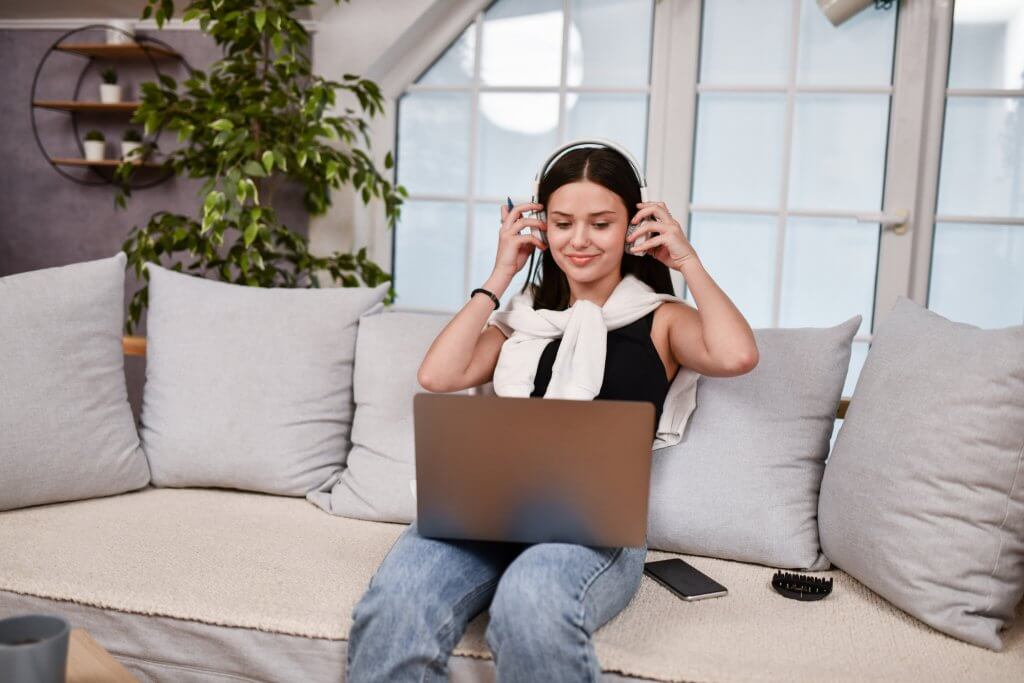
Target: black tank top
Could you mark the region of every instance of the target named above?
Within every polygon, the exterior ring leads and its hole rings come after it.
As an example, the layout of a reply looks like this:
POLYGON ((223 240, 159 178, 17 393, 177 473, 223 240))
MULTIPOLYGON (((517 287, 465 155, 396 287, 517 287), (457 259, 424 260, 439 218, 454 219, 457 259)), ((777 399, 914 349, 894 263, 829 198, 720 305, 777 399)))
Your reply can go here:
MULTIPOLYGON (((663 408, 664 402, 670 383, 666 376, 666 369, 650 336, 655 310, 623 327, 608 331, 605 367, 601 389, 594 400, 603 399, 648 401, 656 405, 654 436, 663 408)), ((550 381, 554 360, 562 338, 557 338, 548 343, 542 352, 536 373, 531 397, 543 397, 550 381)))

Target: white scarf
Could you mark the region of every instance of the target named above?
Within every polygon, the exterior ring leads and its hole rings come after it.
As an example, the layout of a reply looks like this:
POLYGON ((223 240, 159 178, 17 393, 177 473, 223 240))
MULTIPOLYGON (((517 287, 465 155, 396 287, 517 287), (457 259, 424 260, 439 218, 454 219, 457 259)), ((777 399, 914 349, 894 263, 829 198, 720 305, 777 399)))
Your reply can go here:
MULTIPOLYGON (((586 299, 579 299, 567 310, 533 309, 531 293, 522 291, 513 297, 509 310, 492 311, 487 323, 497 325, 508 337, 503 343, 493 377, 494 393, 504 397, 529 397, 534 388, 535 375, 543 349, 552 339, 561 338, 544 398, 591 400, 600 392, 604 375, 608 331, 620 328, 644 316, 667 300, 689 305, 686 301, 670 294, 657 293, 643 281, 631 274, 626 274, 601 307, 586 299)), ((679 443, 688 419, 696 404, 697 372, 681 365, 666 395, 652 450, 679 443)))

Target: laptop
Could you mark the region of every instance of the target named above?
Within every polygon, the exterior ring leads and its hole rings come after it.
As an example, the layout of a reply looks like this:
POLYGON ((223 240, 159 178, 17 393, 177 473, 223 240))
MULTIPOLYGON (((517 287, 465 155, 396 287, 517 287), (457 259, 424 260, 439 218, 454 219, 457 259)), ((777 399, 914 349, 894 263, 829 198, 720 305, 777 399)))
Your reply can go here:
POLYGON ((645 401, 548 399, 419 392, 413 396, 414 417, 417 520, 418 532, 427 537, 528 543, 563 542, 605 547, 640 546, 646 542, 648 504, 655 412, 655 404, 645 401))

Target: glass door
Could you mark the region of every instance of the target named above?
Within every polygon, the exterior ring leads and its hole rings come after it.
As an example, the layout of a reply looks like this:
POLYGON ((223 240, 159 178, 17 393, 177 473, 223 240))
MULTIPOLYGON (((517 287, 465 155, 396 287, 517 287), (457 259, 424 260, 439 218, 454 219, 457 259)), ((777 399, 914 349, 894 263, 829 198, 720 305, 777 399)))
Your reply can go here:
POLYGON ((933 238, 929 256, 927 304, 930 309, 949 318, 987 328, 1024 324, 1024 0, 986 1, 958 0, 954 7, 947 74, 943 91, 944 116, 939 155, 933 238))
POLYGON ((702 5, 689 228, 690 238, 712 276, 755 327, 834 326, 859 313, 864 318, 855 338, 851 368, 842 395, 850 396, 868 347, 873 327, 882 222, 892 218, 883 213, 891 111, 898 8, 862 12, 839 27, 833 27, 813 0, 707 0, 702 5))

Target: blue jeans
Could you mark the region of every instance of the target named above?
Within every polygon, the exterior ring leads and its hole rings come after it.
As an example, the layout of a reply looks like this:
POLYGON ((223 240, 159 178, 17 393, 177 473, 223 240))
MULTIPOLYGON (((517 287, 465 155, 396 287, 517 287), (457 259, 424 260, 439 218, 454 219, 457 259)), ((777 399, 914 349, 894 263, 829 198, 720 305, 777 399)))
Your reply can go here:
POLYGON ((565 543, 534 544, 432 539, 419 535, 415 520, 394 543, 353 611, 348 643, 346 682, 383 681, 448 681, 448 658, 472 618, 489 607, 490 621, 484 637, 494 657, 498 681, 599 681, 601 674, 591 639, 594 632, 629 604, 640 583, 647 547, 599 547, 565 543))

